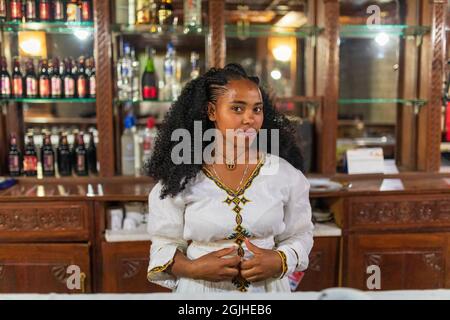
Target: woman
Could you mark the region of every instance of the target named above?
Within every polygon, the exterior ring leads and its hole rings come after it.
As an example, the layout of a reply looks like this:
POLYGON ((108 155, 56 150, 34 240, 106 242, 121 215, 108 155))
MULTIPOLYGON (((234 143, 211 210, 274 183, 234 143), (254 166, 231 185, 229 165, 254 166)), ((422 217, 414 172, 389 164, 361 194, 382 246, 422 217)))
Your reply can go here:
POLYGON ((264 90, 260 88, 258 78, 248 76, 240 65, 230 64, 222 69, 211 68, 206 74, 188 83, 167 115, 156 140, 155 149, 147 169, 150 175, 158 181, 150 193, 148 230, 151 236, 150 262, 148 272, 148 280, 179 292, 203 292, 246 291, 255 292, 290 291, 287 275, 307 268, 308 256, 313 244, 311 213, 309 201, 309 183, 300 171, 302 160, 300 151, 295 142, 293 131, 287 119, 275 110, 264 90), (175 151, 178 141, 172 141, 172 134, 178 129, 190 133, 189 150, 184 150, 182 158, 191 160, 206 151, 210 143, 195 135, 200 123, 202 134, 213 128, 219 133, 214 141, 213 161, 185 161, 180 164, 175 151), (262 130, 266 130, 268 145, 265 151, 257 142, 262 130), (279 156, 272 154, 277 146, 280 151, 279 156))

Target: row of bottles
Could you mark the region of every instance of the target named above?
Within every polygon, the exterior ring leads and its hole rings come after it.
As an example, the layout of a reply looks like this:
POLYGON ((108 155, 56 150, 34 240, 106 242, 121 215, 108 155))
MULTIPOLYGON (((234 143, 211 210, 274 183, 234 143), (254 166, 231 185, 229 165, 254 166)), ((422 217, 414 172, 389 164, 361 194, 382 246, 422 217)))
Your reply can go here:
MULTIPOLYGON (((164 28, 177 26, 178 24, 179 17, 175 15, 174 7, 171 0, 164 0, 160 1, 154 0, 116 0, 116 8, 126 8, 126 10, 116 10, 116 22, 120 24, 139 25, 151 25, 150 31, 159 31, 164 28)), ((201 27, 202 21, 202 17, 201 0, 184 0, 183 7, 183 19, 185 30, 197 30, 201 27)))
POLYGON ((0 21, 27 22, 34 22, 38 21, 43 22, 56 21, 65 22, 82 22, 93 21, 93 0, 9 0, 9 6, 6 0, 0 0, 0 21))
MULTIPOLYGON (((136 56, 135 50, 126 42, 123 47, 123 54, 119 59, 117 65, 117 80, 118 98, 121 100, 167 100, 171 101, 176 100, 181 91, 182 86, 184 85, 181 81, 181 66, 177 57, 175 48, 169 41, 163 63, 163 77, 159 78, 156 72, 154 58, 155 54, 154 50, 147 48, 147 59, 144 71, 141 77, 140 72, 140 64, 136 56)), ((190 60, 191 68, 189 80, 194 79, 199 76, 200 70, 200 63, 199 65, 200 55, 196 52, 191 52, 190 60)))
POLYGON ((122 175, 141 175, 144 163, 150 160, 153 150, 154 144, 154 140, 156 136, 155 120, 152 116, 148 118, 145 130, 137 130, 134 116, 128 115, 124 121, 125 128, 121 137, 121 163, 122 175))
POLYGON ((36 74, 33 59, 28 59, 25 63, 25 74, 22 73, 21 66, 19 58, 14 58, 13 65, 13 71, 11 77, 7 69, 7 61, 5 57, 0 57, 0 98, 96 98, 96 75, 94 58, 86 58, 81 56, 76 63, 72 58, 67 58, 60 61, 58 58, 48 59, 40 59, 38 66, 38 73, 36 74))
POLYGON ((90 173, 97 174, 97 159, 94 135, 92 131, 89 134, 89 142, 87 148, 85 142, 85 134, 82 132, 74 132, 74 141, 72 146, 69 145, 67 132, 61 132, 59 138, 59 144, 54 148, 50 132, 46 131, 40 148, 36 146, 34 136, 32 132, 27 133, 24 151, 19 150, 17 143, 17 138, 15 134, 11 134, 8 155, 8 168, 11 176, 37 176, 40 162, 43 176, 55 176, 57 172, 61 176, 71 176, 73 171, 77 176, 86 176, 90 173), (40 154, 38 154, 38 149, 40 149, 40 154))

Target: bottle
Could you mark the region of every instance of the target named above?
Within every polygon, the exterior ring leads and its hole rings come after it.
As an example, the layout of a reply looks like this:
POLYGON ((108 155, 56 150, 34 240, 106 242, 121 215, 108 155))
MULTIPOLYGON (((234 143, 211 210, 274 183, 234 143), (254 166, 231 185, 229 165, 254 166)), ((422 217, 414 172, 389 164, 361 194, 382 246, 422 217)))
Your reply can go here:
POLYGON ((176 100, 175 88, 176 90, 176 73, 175 75, 176 67, 176 53, 172 43, 170 41, 167 46, 167 50, 166 55, 164 61, 164 78, 165 86, 164 91, 165 91, 164 95, 167 100, 176 100))
POLYGON ((49 98, 51 89, 50 88, 50 79, 48 71, 48 64, 47 59, 43 59, 41 63, 41 66, 39 76, 39 86, 38 84, 39 90, 39 97, 42 98, 49 98))
POLYGON ((197 78, 200 74, 199 53, 198 55, 198 53, 193 51, 194 52, 191 52, 190 60, 191 64, 191 68, 190 79, 192 80, 197 78))
POLYGON ((139 62, 136 58, 135 50, 134 47, 131 51, 132 81, 131 79, 132 89, 132 100, 135 101, 139 100, 140 96, 140 90, 141 92, 140 85, 140 66, 139 62))
POLYGON ((1 56, 0 61, 0 98, 9 98, 11 95, 11 79, 9 73, 7 69, 7 62, 6 57, 1 56))
POLYGON ((133 134, 133 140, 134 148, 133 146, 134 152, 134 175, 139 176, 141 172, 142 165, 141 158, 142 160, 141 149, 142 141, 142 137, 135 124, 135 119, 136 118, 132 117, 133 121, 133 125, 131 129, 131 130, 133 134))
POLYGON ((36 21, 37 19, 37 11, 36 0, 26 0, 25 5, 25 15, 26 21, 36 21))
POLYGON ((73 133, 73 139, 71 151, 71 157, 72 167, 75 171, 76 163, 76 159, 77 161, 76 154, 76 150, 78 146, 79 129, 74 129, 72 133, 73 133))
POLYGON ((153 150, 154 146, 154 142, 156 135, 155 122, 155 118, 151 117, 147 118, 147 123, 146 128, 143 135, 143 152, 142 163, 144 164, 150 160, 153 150))
POLYGON ((80 10, 81 12, 78 2, 78 0, 68 0, 66 3, 66 21, 69 22, 75 22, 80 21, 80 10))
POLYGON ((6 0, 0 0, 0 22, 3 22, 7 20, 7 7, 6 0))
POLYGON ((10 144, 8 154, 8 167, 10 176, 19 176, 21 175, 22 167, 22 155, 17 145, 17 138, 15 134, 11 134, 10 137, 10 144))
POLYGON ((18 98, 22 98, 23 96, 24 91, 23 78, 20 68, 20 62, 18 57, 14 58, 13 66, 12 81, 12 93, 13 97, 18 98))
POLYGON ((124 54, 119 60, 117 65, 118 89, 118 95, 119 99, 124 100, 130 100, 132 97, 132 70, 131 49, 129 44, 125 43, 123 50, 124 54))
POLYGON ((92 0, 82 0, 81 3, 81 21, 87 22, 89 21, 93 21, 92 6, 92 0))
POLYGON ((122 175, 134 175, 135 171, 135 157, 134 159, 135 154, 134 147, 134 135, 132 131, 133 123, 133 119, 131 116, 127 116, 124 121, 125 129, 121 137, 121 159, 122 175))
POLYGON ((149 24, 150 22, 150 1, 148 0, 137 0, 136 7, 136 24, 149 24))
POLYGON ((51 97, 54 98, 61 98, 62 96, 63 80, 61 77, 59 69, 59 60, 56 58, 54 58, 52 63, 51 82, 51 97))
POLYGON ((88 85, 87 77, 85 71, 85 60, 84 56, 79 58, 78 66, 77 81, 76 79, 77 84, 76 86, 77 88, 78 98, 87 98, 88 96, 88 92, 87 83, 88 85))
POLYGON ((26 97, 29 98, 36 98, 38 94, 38 83, 35 71, 34 70, 34 66, 33 61, 31 58, 27 63, 27 71, 25 77, 26 93, 26 97))
POLYGON ((54 176, 55 174, 55 153, 52 146, 50 133, 46 133, 44 139, 43 146, 41 150, 41 157, 43 173, 44 176, 54 176))
POLYGON ((185 30, 195 30, 201 27, 201 0, 184 0, 184 5, 183 9, 184 15, 184 22, 185 30))
POLYGON ((11 21, 16 22, 20 22, 22 19, 23 14, 22 13, 22 1, 20 0, 11 0, 10 3, 10 17, 11 21))
POLYGON ((72 162, 70 149, 67 138, 67 133, 62 133, 60 139, 59 147, 58 148, 57 155, 58 171, 61 176, 70 176, 72 173, 72 162))
POLYGON ((72 64, 70 59, 67 59, 64 64, 65 68, 64 75, 63 74, 64 86, 64 97, 67 98, 74 98, 75 96, 75 80, 72 74, 72 64))
POLYGON ((174 14, 174 9, 172 4, 172 0, 162 0, 159 6, 158 11, 158 16, 159 24, 162 26, 169 26, 173 24, 174 14))
POLYGON ((95 143, 94 134, 92 131, 89 133, 90 137, 89 144, 87 149, 87 153, 88 165, 89 170, 92 174, 96 174, 98 172, 97 169, 97 159, 96 148, 95 143))
POLYGON ((37 166, 38 160, 36 150, 34 143, 33 134, 28 132, 27 137, 27 142, 24 153, 24 157, 23 164, 24 172, 26 176, 36 176, 37 174, 37 166))
POLYGON ((136 0, 128 0, 128 24, 131 25, 135 25, 136 23, 136 0))
POLYGON ((50 21, 51 19, 50 15, 51 11, 50 0, 40 0, 39 3, 39 20, 43 22, 44 21, 50 21))
POLYGON ((87 74, 89 91, 89 97, 92 98, 96 98, 96 77, 95 62, 93 56, 92 58, 88 60, 89 64, 86 74, 87 74))
POLYGON ((76 174, 79 176, 87 176, 88 174, 88 164, 87 151, 85 147, 84 138, 84 133, 82 132, 81 131, 77 138, 78 142, 75 151, 75 165, 74 169, 76 174))
POLYGON ((64 0, 53 0, 52 5, 53 17, 54 21, 64 21, 65 19, 64 0))
POLYGON ((152 52, 149 48, 148 52, 148 56, 146 65, 145 70, 142 77, 142 96, 143 100, 158 100, 158 89, 157 84, 158 84, 153 58, 152 52))

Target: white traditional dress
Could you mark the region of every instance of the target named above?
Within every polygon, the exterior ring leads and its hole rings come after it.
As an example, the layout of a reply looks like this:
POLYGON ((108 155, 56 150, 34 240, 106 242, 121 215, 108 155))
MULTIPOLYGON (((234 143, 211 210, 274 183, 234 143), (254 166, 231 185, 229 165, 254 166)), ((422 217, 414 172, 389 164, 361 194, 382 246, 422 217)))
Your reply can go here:
POLYGON ((313 244, 313 225, 311 219, 311 209, 309 201, 309 183, 302 173, 285 160, 275 155, 268 154, 261 158, 249 177, 238 191, 230 190, 205 168, 199 172, 196 177, 189 182, 184 190, 174 197, 169 196, 160 200, 161 183, 157 183, 149 194, 149 208, 148 231, 151 237, 150 260, 147 279, 152 282, 179 292, 209 292, 240 291, 258 292, 291 291, 287 276, 295 271, 305 270, 308 265, 308 256, 313 244), (250 283, 241 277, 237 277, 231 281, 214 282, 184 278, 176 278, 165 271, 172 263, 176 250, 181 250, 190 259, 196 259, 208 253, 236 245, 239 255, 247 259, 253 255, 247 248, 244 241, 246 236, 252 243, 261 248, 278 250, 284 261, 285 273, 279 278, 250 283))

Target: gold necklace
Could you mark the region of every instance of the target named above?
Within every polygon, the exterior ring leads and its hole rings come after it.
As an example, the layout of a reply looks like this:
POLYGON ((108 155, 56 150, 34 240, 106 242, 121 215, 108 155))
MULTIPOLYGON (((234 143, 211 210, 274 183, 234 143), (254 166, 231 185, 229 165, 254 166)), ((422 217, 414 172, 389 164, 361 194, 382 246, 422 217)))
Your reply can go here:
MULTIPOLYGON (((241 187, 243 181, 248 171, 249 165, 249 163, 247 163, 242 177, 238 186, 238 189, 235 191, 239 191, 241 187)), ((223 181, 218 174, 215 169, 214 164, 212 164, 212 168, 214 173, 216 177, 219 181, 223 181)))

